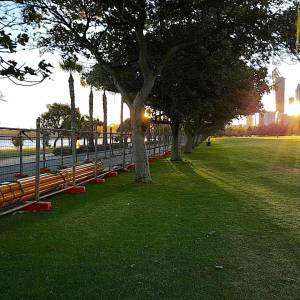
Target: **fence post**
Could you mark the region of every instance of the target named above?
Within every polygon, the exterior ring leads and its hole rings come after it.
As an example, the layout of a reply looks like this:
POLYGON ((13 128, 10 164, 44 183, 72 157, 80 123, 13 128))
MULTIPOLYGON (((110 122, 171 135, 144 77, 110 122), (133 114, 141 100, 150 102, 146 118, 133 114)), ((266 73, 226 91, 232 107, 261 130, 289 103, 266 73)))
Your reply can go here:
POLYGON ((130 136, 130 148, 129 146, 129 142, 128 145, 130 157, 130 164, 134 163, 133 162, 133 150, 132 137, 132 133, 130 136))
POLYGON ((76 140, 74 122, 72 122, 71 134, 71 138, 72 156, 72 182, 74 187, 76 184, 75 179, 76 163, 77 159, 76 150, 76 140))
POLYGON ((125 134, 123 134, 121 133, 123 145, 123 161, 122 166, 123 164, 123 169, 125 168, 126 164, 126 156, 125 141, 125 134))
POLYGON ((61 168, 63 168, 63 138, 62 134, 64 133, 60 132, 61 136, 61 147, 60 151, 61 155, 61 168))
POLYGON ((37 118, 36 123, 36 164, 35 169, 36 167, 35 174, 35 200, 38 201, 39 201, 40 191, 40 118, 37 118))
POLYGON ((102 134, 104 149, 104 157, 106 160, 107 156, 107 132, 104 132, 104 129, 102 134))
POLYGON ((23 146, 22 133, 21 130, 19 134, 20 138, 19 154, 19 173, 22 174, 23 174, 23 146))
POLYGON ((95 179, 97 178, 98 174, 98 159, 97 150, 98 152, 97 146, 98 135, 97 128, 96 128, 94 136, 95 140, 94 144, 95 154, 95 179))
POLYGON ((161 154, 161 134, 159 131, 158 142, 158 146, 159 144, 158 151, 159 157, 161 154))
POLYGON ((45 137, 45 133, 43 132, 42 140, 43 150, 43 168, 47 167, 46 166, 46 152, 45 154, 46 150, 45 137))
POLYGON ((157 138, 158 138, 157 134, 155 134, 155 138, 154 147, 154 158, 156 156, 157 142, 157 138))
POLYGON ((109 151, 110 149, 109 154, 109 170, 111 170, 112 158, 112 127, 110 127, 109 138, 109 143, 110 141, 109 146, 109 151))

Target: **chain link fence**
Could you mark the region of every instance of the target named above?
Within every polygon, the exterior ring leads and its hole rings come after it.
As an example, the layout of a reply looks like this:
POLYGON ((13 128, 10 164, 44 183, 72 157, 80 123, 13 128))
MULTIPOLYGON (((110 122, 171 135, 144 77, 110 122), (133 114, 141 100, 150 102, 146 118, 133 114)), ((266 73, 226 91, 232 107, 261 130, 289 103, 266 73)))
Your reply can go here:
MULTIPOLYGON (((108 172, 126 168, 134 163, 134 156, 131 137, 131 133, 113 133, 111 129, 108 133, 100 133, 96 131, 75 131, 63 129, 40 128, 39 118, 35 129, 0 128, 0 211, 21 204, 28 200, 39 200, 77 185, 85 183, 102 176, 108 172)), ((161 129, 157 126, 151 126, 147 131, 145 141, 148 157, 160 156, 170 151, 172 140, 170 130, 165 127, 161 129)))

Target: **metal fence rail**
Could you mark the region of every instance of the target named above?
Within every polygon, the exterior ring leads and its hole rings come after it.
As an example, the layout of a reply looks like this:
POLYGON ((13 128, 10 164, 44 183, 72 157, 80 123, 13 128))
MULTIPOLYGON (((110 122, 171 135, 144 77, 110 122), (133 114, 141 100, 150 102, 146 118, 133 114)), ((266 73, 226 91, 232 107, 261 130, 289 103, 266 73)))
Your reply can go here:
MULTIPOLYGON (((36 202, 52 193, 61 191, 77 184, 87 182, 106 172, 118 169, 122 169, 133 163, 134 156, 131 137, 131 133, 113 133, 112 131, 105 133, 100 133, 96 131, 75 131, 62 129, 40 128, 39 118, 35 129, 0 128, 0 208, 15 203, 4 200, 9 198, 9 194, 2 195, 1 190, 11 189, 6 192, 16 195, 19 187, 25 182, 25 186, 31 186, 30 192, 31 194, 34 184, 34 196, 27 194, 22 191, 18 200, 30 199, 34 198, 36 202), (55 174, 60 174, 61 177, 66 177, 62 183, 56 187, 53 182, 55 174), (45 188, 44 182, 49 176, 49 189, 45 188), (12 183, 18 184, 15 187, 12 183), (55 186, 54 190, 50 188, 55 186)), ((161 155, 170 150, 172 139, 169 130, 161 130, 152 126, 152 130, 148 130, 145 143, 148 156, 151 157, 161 155)))

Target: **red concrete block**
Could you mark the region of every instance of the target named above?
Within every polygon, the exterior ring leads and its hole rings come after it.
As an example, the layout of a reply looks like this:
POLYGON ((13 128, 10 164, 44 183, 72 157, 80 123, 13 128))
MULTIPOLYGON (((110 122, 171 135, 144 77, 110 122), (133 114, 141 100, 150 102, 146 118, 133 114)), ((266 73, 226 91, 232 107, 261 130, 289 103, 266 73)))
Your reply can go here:
POLYGON ((91 182, 91 183, 96 184, 101 184, 105 183, 105 179, 103 178, 95 178, 97 179, 93 179, 91 182))
POLYGON ((91 160, 86 159, 84 162, 85 164, 92 163, 94 162, 91 160))
POLYGON ((71 187, 71 188, 64 191, 65 194, 76 194, 85 193, 86 191, 86 190, 85 186, 73 186, 75 187, 71 187))
POLYGON ((125 173, 128 173, 130 170, 128 168, 124 168, 119 171, 121 171, 125 173))
POLYGON ((22 208, 21 210, 24 211, 36 212, 49 211, 52 209, 52 203, 50 202, 36 202, 22 208))
POLYGON ((21 178, 25 178, 29 177, 29 175, 22 173, 16 173, 15 176, 15 178, 20 179, 21 178))
POLYGON ((42 174, 50 173, 50 169, 46 167, 45 168, 41 168, 40 171, 41 175, 42 174))
POLYGON ((118 172, 114 171, 112 171, 108 173, 107 176, 108 177, 117 177, 119 175, 118 172))
POLYGON ((133 164, 131 164, 127 166, 127 169, 131 170, 129 169, 134 169, 135 167, 135 165, 133 164))

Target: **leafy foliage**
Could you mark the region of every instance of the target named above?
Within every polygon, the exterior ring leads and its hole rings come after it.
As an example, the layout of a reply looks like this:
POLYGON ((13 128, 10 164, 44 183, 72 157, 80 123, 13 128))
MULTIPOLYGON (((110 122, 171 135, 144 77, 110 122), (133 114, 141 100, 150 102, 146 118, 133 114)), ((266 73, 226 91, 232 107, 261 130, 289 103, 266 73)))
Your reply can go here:
POLYGON ((50 76, 51 72, 50 70, 52 66, 44 60, 40 61, 37 68, 35 68, 25 65, 21 65, 13 59, 13 54, 17 52, 21 46, 22 49, 27 46, 30 40, 29 35, 26 29, 22 27, 22 23, 19 18, 19 13, 18 8, 14 3, 14 1, 1 1, 0 4, 0 78, 7 78, 14 83, 21 85, 34 85, 41 82, 50 76), (38 76, 38 79, 33 78, 38 76))

